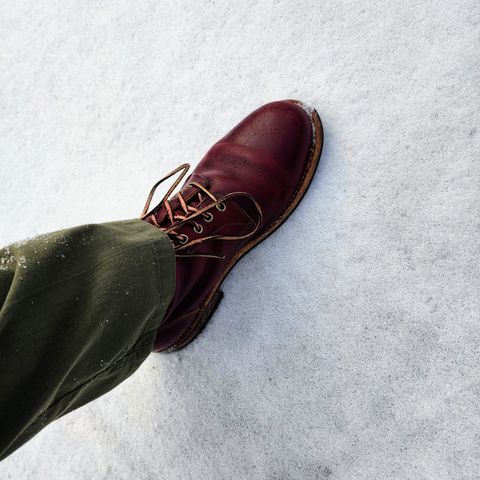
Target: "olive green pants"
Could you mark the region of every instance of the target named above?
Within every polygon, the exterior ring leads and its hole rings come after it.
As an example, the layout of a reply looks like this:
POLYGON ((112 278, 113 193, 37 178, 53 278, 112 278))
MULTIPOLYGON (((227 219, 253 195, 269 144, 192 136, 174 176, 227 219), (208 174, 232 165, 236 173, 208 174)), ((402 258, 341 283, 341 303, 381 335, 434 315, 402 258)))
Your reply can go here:
POLYGON ((109 391, 133 373, 151 352, 156 329, 162 320, 175 288, 175 262, 173 249, 167 235, 139 219, 101 224, 86 225, 45 235, 0 249, 0 460, 12 453, 49 423, 109 391))

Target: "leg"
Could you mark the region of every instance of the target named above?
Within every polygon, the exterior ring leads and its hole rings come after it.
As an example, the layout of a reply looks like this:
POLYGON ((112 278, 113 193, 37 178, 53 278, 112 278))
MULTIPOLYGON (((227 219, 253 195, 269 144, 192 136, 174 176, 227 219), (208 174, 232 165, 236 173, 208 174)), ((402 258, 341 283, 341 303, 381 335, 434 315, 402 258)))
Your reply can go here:
POLYGON ((82 226, 42 236, 32 240, 0 249, 0 460, 10 454, 52 421, 109 391, 134 372, 151 351, 156 332, 172 296, 175 285, 175 261, 171 243, 163 232, 139 219, 103 224, 82 226))

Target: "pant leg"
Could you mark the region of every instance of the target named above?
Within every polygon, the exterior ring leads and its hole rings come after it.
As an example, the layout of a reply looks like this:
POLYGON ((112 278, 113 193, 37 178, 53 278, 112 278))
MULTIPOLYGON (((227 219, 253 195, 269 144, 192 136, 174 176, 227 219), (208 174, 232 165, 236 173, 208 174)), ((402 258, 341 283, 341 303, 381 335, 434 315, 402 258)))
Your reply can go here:
POLYGON ((175 263, 173 250, 167 235, 139 219, 118 222, 87 225, 52 233, 0 249, 0 460, 9 455, 52 421, 102 395, 120 383, 135 371, 151 351, 155 334, 173 294, 175 282, 175 263))

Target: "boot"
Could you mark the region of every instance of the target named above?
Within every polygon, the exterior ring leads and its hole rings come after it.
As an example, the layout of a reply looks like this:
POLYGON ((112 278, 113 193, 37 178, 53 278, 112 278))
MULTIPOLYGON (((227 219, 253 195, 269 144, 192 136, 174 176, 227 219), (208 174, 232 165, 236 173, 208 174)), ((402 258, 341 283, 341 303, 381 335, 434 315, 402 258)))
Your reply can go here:
POLYGON ((178 193, 171 195, 187 173, 189 164, 182 165, 155 184, 149 195, 141 218, 166 232, 172 241, 176 256, 176 290, 155 339, 154 351, 169 352, 183 347, 193 340, 204 327, 223 295, 220 289, 222 282, 241 257, 266 238, 286 220, 301 200, 311 181, 319 161, 323 142, 323 129, 317 112, 296 101, 289 100, 270 103, 259 108, 249 115, 213 146, 186 180, 178 193), (157 186, 175 174, 179 175, 159 205, 150 210, 150 204, 157 186))

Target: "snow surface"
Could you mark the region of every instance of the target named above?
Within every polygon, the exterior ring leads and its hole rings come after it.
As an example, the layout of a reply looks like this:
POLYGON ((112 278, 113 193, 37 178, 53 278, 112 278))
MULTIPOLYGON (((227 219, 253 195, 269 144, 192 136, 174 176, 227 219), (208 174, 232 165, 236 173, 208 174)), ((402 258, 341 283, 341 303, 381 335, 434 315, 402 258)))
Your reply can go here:
POLYGON ((279 479, 480 479, 480 246, 480 124, 480 5, 477 0, 387 1, 269 1, 41 0, 3 0, 0 5, 0 189, 1 244, 74 224, 138 216, 152 183, 182 162, 197 163, 210 145, 252 109, 274 99, 299 98, 316 106, 324 121, 326 142, 321 164, 307 197, 285 226, 238 264, 224 285, 225 299, 199 340, 178 354, 152 355, 136 374, 110 394, 51 425, 27 445, 0 464, 0 479, 279 479))

